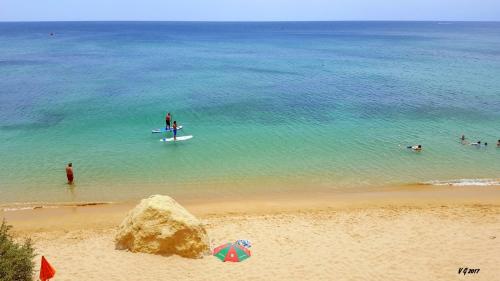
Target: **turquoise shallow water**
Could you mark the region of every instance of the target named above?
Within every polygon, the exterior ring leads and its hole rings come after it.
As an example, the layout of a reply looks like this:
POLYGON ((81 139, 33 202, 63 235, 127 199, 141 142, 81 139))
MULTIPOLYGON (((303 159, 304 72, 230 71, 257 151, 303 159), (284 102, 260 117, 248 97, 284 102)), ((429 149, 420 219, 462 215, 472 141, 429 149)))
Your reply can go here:
POLYGON ((493 147, 500 134, 500 23, 375 22, 221 23, 62 22, 58 23, 0 23, 0 202, 126 200, 145 196, 154 192, 170 194, 242 194, 275 190, 286 192, 295 188, 344 190, 439 180, 500 178, 500 150, 493 147), (164 144, 150 130, 163 126, 166 110, 185 128, 179 134, 192 134, 195 138, 185 143, 164 144), (74 163, 76 182, 75 189, 66 189, 64 167, 69 160, 74 163), (464 132, 471 140, 489 141, 489 147, 479 149, 459 144, 458 137, 464 132), (424 151, 417 155, 399 147, 418 143, 424 145, 424 151))

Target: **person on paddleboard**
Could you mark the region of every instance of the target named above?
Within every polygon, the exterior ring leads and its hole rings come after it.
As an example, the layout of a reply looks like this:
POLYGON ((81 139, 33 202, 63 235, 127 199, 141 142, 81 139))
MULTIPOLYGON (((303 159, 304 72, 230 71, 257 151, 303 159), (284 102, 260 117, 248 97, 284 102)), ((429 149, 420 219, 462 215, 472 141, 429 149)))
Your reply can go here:
POLYGON ((175 120, 173 123, 173 128, 172 126, 173 130, 173 136, 175 142, 176 140, 177 128, 177 124, 175 120))
POLYGON ((171 117, 170 112, 168 112, 165 119, 166 119, 166 130, 169 130, 170 128, 171 117))

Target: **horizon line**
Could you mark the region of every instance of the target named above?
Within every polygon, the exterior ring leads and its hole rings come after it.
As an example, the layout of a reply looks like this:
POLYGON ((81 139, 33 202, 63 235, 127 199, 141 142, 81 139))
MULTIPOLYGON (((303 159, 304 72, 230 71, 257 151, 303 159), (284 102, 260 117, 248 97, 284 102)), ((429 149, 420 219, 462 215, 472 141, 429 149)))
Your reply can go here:
POLYGON ((283 23, 306 22, 454 22, 458 23, 463 22, 494 23, 500 22, 500 20, 241 20, 243 21, 237 20, 20 20, 6 21, 0 20, 0 23, 37 23, 50 22, 54 23, 59 22, 157 22, 196 23, 283 23))

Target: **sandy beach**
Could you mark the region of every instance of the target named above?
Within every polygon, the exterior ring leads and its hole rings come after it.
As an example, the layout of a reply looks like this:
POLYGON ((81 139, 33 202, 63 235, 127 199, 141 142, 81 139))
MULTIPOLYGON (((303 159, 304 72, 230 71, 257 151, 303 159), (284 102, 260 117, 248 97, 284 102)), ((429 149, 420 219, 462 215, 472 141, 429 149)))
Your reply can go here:
MULTIPOLYGON (((152 280, 465 280, 471 278, 475 280, 495 280, 500 272, 500 189, 492 187, 479 190, 473 188, 383 192, 340 194, 330 196, 236 200, 219 202, 181 201, 183 205, 205 223, 213 246, 239 239, 249 239, 253 244, 251 258, 241 263, 224 263, 211 256, 196 260, 172 256, 168 257, 115 250, 113 239, 117 226, 134 203, 102 206, 71 207, 8 212, 1 213, 14 226, 13 233, 19 238, 32 236, 38 254, 46 256, 57 271, 56 280, 125 280, 129 279, 152 280), (465 267, 481 270, 473 276, 458 274, 458 269, 465 267)), ((39 256, 35 259, 39 267, 39 256)))

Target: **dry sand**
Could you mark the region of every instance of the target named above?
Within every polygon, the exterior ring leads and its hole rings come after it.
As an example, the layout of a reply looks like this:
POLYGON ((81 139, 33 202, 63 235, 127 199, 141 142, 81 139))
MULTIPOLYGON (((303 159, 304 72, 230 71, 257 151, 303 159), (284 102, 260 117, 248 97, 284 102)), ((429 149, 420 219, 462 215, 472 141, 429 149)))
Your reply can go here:
MULTIPOLYGON (((497 187, 479 192, 473 190, 425 192, 356 194, 308 199, 265 200, 203 203, 197 202, 185 202, 186 207, 206 223, 213 246, 239 239, 249 239, 253 244, 251 258, 241 263, 224 263, 211 256, 196 261, 175 256, 166 257, 115 250, 113 242, 115 227, 125 215, 129 205, 7 212, 3 214, 14 227, 14 233, 19 237, 29 235, 33 238, 38 253, 45 255, 58 272, 54 280, 430 280, 499 280, 500 272, 500 191, 497 187), (460 267, 479 268, 479 274, 461 276, 458 271, 460 267)), ((39 267, 39 257, 35 260, 39 267)))

